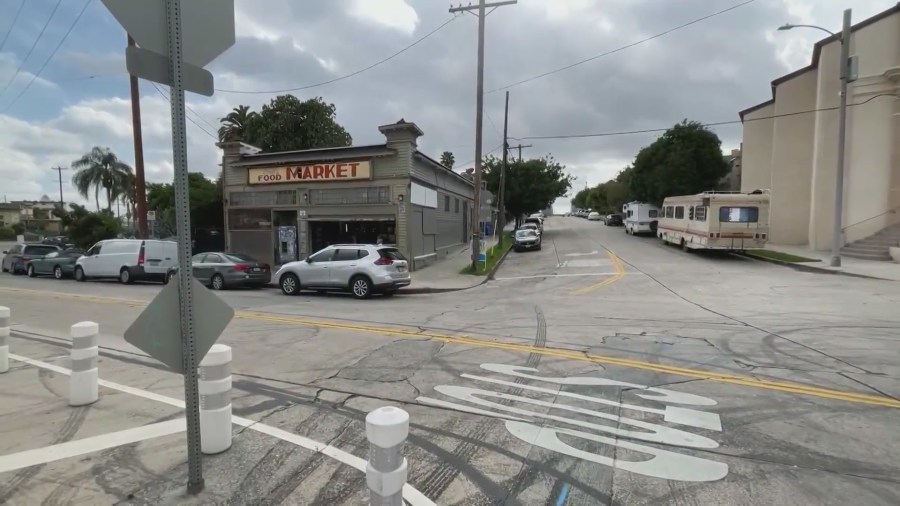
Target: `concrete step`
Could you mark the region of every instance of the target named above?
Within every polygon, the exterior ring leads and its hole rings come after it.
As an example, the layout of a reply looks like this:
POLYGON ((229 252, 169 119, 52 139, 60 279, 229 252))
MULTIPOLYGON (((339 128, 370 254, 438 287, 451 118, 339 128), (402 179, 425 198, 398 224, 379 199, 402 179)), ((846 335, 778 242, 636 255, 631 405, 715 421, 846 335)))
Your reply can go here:
POLYGON ((890 255, 886 253, 879 253, 863 252, 851 250, 842 249, 841 254, 845 256, 858 259, 880 261, 890 261, 891 259, 890 255))
POLYGON ((883 245, 879 244, 863 243, 853 243, 843 247, 848 248, 852 248, 861 250, 880 251, 888 251, 888 246, 883 245))
POLYGON ((900 242, 890 239, 886 239, 868 238, 860 240, 850 244, 863 244, 885 246, 897 246, 900 242))

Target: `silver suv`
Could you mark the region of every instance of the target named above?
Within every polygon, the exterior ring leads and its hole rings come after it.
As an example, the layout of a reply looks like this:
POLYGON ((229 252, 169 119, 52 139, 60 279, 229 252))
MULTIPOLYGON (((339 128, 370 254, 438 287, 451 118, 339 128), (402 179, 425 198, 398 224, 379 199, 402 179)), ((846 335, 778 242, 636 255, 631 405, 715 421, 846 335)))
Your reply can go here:
POLYGON ((410 276, 408 262, 397 248, 391 246, 358 244, 340 244, 329 246, 304 260, 287 263, 280 268, 274 276, 285 295, 297 295, 302 290, 314 290, 319 292, 334 291, 349 291, 355 298, 364 299, 377 292, 389 296, 395 294, 399 288, 410 284, 410 276))

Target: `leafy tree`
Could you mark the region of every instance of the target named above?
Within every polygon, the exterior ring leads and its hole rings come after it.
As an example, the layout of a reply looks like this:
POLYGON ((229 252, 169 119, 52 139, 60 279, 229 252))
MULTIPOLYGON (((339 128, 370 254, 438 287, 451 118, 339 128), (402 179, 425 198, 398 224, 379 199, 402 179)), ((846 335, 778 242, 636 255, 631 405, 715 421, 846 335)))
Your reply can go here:
MULTIPOLYGON (((224 224, 224 213, 222 197, 221 180, 217 182, 210 181, 205 175, 199 172, 188 173, 190 210, 191 214, 191 229, 204 228, 222 228, 224 224)), ((174 232, 175 226, 175 194, 173 185, 169 183, 148 183, 147 188, 147 209, 157 211, 157 220, 174 232)))
POLYGON ((221 126, 218 131, 219 142, 224 142, 245 140, 251 128, 251 124, 259 118, 258 113, 251 111, 248 105, 240 105, 227 115, 220 120, 221 126))
POLYGON ((133 175, 132 168, 118 159, 116 155, 107 148, 94 147, 91 151, 72 163, 72 167, 77 170, 74 175, 72 180, 77 190, 84 198, 88 198, 89 192, 93 187, 96 207, 100 211, 99 198, 100 187, 104 189, 107 201, 106 211, 111 211, 112 204, 116 196, 121 194, 128 185, 134 183, 129 183, 129 176, 133 175))
POLYGON ((448 168, 452 168, 455 163, 455 158, 452 152, 446 151, 442 153, 440 159, 440 163, 444 166, 448 168))
POLYGON ((232 119, 226 118, 225 131, 220 131, 220 135, 227 135, 233 131, 235 135, 242 135, 244 141, 256 146, 267 152, 275 152, 332 147, 349 146, 352 142, 351 136, 336 120, 336 108, 334 104, 326 103, 320 96, 303 101, 292 95, 281 95, 271 100, 268 105, 264 105, 259 113, 245 111, 240 107, 234 111, 232 119))
POLYGON ((591 191, 589 188, 585 188, 576 193, 576 194, 571 200, 572 205, 579 209, 586 209, 588 206, 588 197, 591 191))
POLYGON ((686 120, 670 129, 652 144, 640 150, 634 161, 629 186, 635 198, 659 205, 668 196, 692 194, 717 188, 720 181, 728 173, 729 167, 722 157, 721 142, 717 135, 698 122, 690 122, 686 120))
POLYGON ((71 204, 71 211, 67 210, 57 204, 54 212, 60 219, 66 235, 77 247, 87 249, 98 241, 117 237, 121 230, 120 222, 108 211, 89 212, 83 205, 71 204))
MULTIPOLYGON (((572 177, 565 173, 565 167, 549 155, 542 158, 508 162, 504 195, 504 199, 507 212, 515 218, 517 227, 522 216, 546 209, 558 198, 565 195, 571 187, 572 177)), ((484 176, 488 190, 495 195, 499 194, 502 161, 491 155, 483 160, 484 176)))
POLYGON ((0 227, 0 240, 8 241, 16 239, 16 233, 13 228, 7 227, 0 227))

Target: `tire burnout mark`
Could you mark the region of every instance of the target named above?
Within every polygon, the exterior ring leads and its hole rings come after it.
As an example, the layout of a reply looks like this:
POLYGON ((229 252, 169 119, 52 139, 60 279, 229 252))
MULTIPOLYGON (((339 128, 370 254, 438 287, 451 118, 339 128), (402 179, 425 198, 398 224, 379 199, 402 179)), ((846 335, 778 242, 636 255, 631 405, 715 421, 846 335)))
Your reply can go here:
MULTIPOLYGON (((431 498, 438 499, 461 473, 454 460, 445 459, 420 482, 419 488, 422 493, 431 498)), ((471 460, 480 448, 478 441, 482 441, 497 422, 489 418, 485 418, 478 422, 465 438, 467 440, 460 440, 453 451, 453 456, 460 460, 467 462, 471 460)), ((537 304, 534 308, 537 324, 534 346, 538 348, 544 348, 546 344, 547 329, 545 315, 537 304)), ((526 361, 526 367, 535 368, 539 365, 542 355, 531 352, 526 361)), ((523 468, 513 480, 513 485, 521 480, 521 476, 525 469, 523 468)), ((514 383, 523 384, 528 380, 522 377, 517 377, 514 383)), ((517 388, 512 390, 515 395, 521 395, 522 389, 517 388)), ((511 400, 502 399, 500 402, 506 405, 511 404, 511 400)), ((514 498, 516 493, 509 496, 514 498)))
MULTIPOLYGON (((50 444, 50 446, 70 441, 75 435, 84 422, 88 412, 89 406, 73 407, 62 427, 57 435, 50 444)), ((46 464, 42 464, 25 468, 16 473, 6 484, 0 491, 0 504, 6 504, 22 486, 27 484, 31 479, 41 471, 46 464)))

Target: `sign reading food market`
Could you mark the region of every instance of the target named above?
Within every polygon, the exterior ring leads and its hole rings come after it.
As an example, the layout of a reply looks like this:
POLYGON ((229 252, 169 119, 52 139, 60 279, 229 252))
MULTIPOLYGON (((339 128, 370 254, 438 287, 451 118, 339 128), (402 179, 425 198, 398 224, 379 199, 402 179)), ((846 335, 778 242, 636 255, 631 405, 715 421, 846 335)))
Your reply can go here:
POLYGON ((270 168, 252 168, 248 170, 248 184, 271 184, 313 181, 334 181, 371 179, 371 163, 367 161, 354 161, 352 162, 321 163, 270 168))

